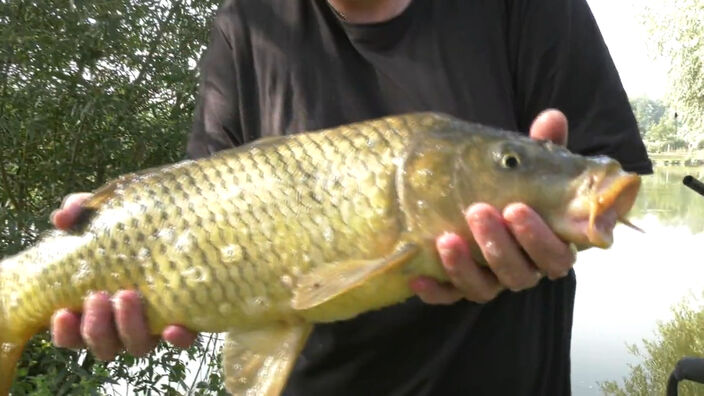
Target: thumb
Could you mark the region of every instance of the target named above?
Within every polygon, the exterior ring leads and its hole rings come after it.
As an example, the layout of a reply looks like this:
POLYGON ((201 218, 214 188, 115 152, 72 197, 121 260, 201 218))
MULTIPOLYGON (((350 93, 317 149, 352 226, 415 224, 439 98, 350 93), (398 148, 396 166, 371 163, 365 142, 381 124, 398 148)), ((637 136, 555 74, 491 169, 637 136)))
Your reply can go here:
POLYGON ((549 140, 556 144, 565 146, 567 142, 568 132, 568 122, 566 117, 561 111, 554 109, 547 109, 540 113, 533 122, 530 128, 530 137, 539 140, 549 140))

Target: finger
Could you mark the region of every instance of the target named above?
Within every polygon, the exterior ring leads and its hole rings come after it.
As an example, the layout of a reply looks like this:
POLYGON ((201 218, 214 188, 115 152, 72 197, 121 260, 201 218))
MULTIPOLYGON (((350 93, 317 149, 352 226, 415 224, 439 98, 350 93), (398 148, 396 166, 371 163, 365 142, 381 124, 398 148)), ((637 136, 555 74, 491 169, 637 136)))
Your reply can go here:
POLYGON ((190 347, 195 341, 197 337, 197 333, 192 332, 185 328, 177 325, 172 325, 167 327, 162 333, 162 338, 171 344, 180 348, 185 349, 190 347))
POLYGON ((440 283, 428 277, 419 277, 414 279, 410 283, 410 287, 419 297, 424 302, 430 304, 450 305, 458 301, 463 298, 463 293, 451 284, 440 283))
POLYGON ((109 296, 105 293, 92 293, 85 301, 83 319, 81 326, 81 334, 84 340, 98 360, 110 361, 122 350, 122 345, 119 339, 113 318, 112 305, 109 296))
POLYGON ((120 291, 114 296, 113 301, 115 320, 118 335, 128 352, 134 356, 140 357, 145 355, 151 351, 158 343, 158 337, 151 335, 144 314, 140 297, 138 293, 134 291, 120 291))
POLYGON ((61 208, 55 211, 50 215, 50 219, 56 228, 65 230, 71 227, 80 213, 81 211, 81 204, 92 195, 89 193, 77 193, 68 195, 64 200, 61 206, 61 208))
POLYGON ((540 113, 533 122, 530 128, 530 134, 531 138, 541 140, 549 140, 556 144, 562 145, 562 146, 566 145, 568 137, 568 122, 566 117, 561 111, 554 109, 549 109, 540 113))
POLYGON ((468 244, 458 235, 448 233, 438 238, 435 244, 444 267, 453 285, 462 292, 463 296, 470 301, 481 303, 487 302, 496 297, 503 288, 494 274, 488 268, 479 266, 472 258, 470 252, 468 244))
POLYGON ((504 216, 511 231, 516 239, 530 257, 535 265, 551 279, 555 279, 565 276, 573 266, 576 260, 575 252, 570 248, 568 244, 559 239, 554 233, 544 222, 536 212, 526 205, 518 203, 509 205, 504 209, 504 216))
POLYGON ((500 213, 492 206, 480 203, 472 205, 467 212, 466 217, 473 236, 489 266, 501 284, 513 291, 519 291, 536 285, 542 276, 528 259, 510 234, 500 213))
POLYGON ((81 316, 66 309, 63 309, 56 312, 53 316, 51 322, 51 337, 54 344, 59 347, 73 349, 83 348, 85 345, 81 336, 80 330, 81 316))

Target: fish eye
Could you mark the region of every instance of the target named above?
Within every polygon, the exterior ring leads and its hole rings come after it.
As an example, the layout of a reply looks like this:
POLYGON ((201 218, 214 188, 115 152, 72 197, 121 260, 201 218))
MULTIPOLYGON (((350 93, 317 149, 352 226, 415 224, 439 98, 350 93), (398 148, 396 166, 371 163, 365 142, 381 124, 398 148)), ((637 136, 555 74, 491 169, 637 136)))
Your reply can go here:
POLYGON ((501 165, 505 168, 509 169, 513 169, 517 168, 520 164, 520 160, 519 157, 515 154, 511 153, 509 154, 504 154, 502 158, 501 159, 501 165))

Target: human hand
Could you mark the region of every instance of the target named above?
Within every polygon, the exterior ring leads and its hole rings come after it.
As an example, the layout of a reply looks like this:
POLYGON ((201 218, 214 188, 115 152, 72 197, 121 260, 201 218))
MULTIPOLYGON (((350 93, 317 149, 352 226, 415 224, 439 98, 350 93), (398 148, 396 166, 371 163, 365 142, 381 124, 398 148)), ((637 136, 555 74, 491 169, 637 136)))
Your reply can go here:
MULTIPOLYGON (((557 237, 536 212, 526 205, 519 203, 510 204, 501 212, 486 203, 476 203, 469 207, 465 215, 471 234, 487 262, 488 266, 480 266, 471 258, 469 244, 456 234, 448 233, 436 238, 436 246, 444 268, 451 281, 447 283, 441 283, 427 277, 420 277, 411 281, 410 285, 413 290, 424 302, 434 304, 451 304, 463 298, 475 302, 483 303, 492 300, 503 290, 507 288, 513 291, 519 291, 535 286, 545 274, 551 279, 557 279, 566 275, 572 267, 576 259, 575 252, 564 242, 557 237)), ((565 115, 558 110, 546 110, 537 116, 530 128, 530 138, 552 141, 557 144, 566 145, 568 126, 565 115)))
MULTIPOLYGON (((51 322, 51 337, 56 346, 68 348, 80 348, 88 346, 96 357, 101 360, 111 360, 124 349, 134 356, 143 356, 150 352, 157 344, 158 338, 149 332, 139 294, 134 291, 120 291, 112 297, 104 292, 93 293, 85 299, 82 314, 75 313, 65 309, 57 311, 53 316, 51 322)), ((51 221, 58 229, 67 229, 71 227, 80 212, 80 205, 91 194, 81 193, 67 196, 60 209, 51 214, 51 221)), ((189 347, 196 339, 196 334, 180 326, 168 326, 161 334, 163 339, 176 346, 183 348, 189 347)))

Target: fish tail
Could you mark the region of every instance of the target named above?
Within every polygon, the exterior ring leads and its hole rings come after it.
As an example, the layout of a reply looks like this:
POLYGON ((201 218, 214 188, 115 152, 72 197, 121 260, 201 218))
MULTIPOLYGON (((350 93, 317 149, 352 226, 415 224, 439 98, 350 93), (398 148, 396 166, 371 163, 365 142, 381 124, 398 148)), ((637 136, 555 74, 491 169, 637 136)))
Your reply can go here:
POLYGON ((17 364, 27 343, 34 334, 48 327, 52 313, 68 301, 59 302, 53 287, 35 291, 36 285, 47 286, 56 279, 55 271, 45 269, 55 267, 59 264, 70 264, 72 254, 85 246, 86 237, 68 235, 57 231, 47 235, 35 246, 0 261, 0 396, 8 395, 16 373, 17 364), (28 300, 27 295, 39 296, 47 304, 32 305, 28 300))
POLYGON ((8 395, 14 379, 17 365, 27 340, 21 343, 3 339, 3 337, 0 337, 0 342, 2 345, 2 349, 0 352, 0 396, 6 396, 8 395))
POLYGON ((31 335, 23 337, 14 333, 12 329, 17 328, 9 316, 7 304, 9 300, 7 293, 6 282, 3 275, 2 261, 0 263, 0 396, 4 396, 8 395, 15 375, 17 364, 20 358, 25 345, 28 341, 31 335))

